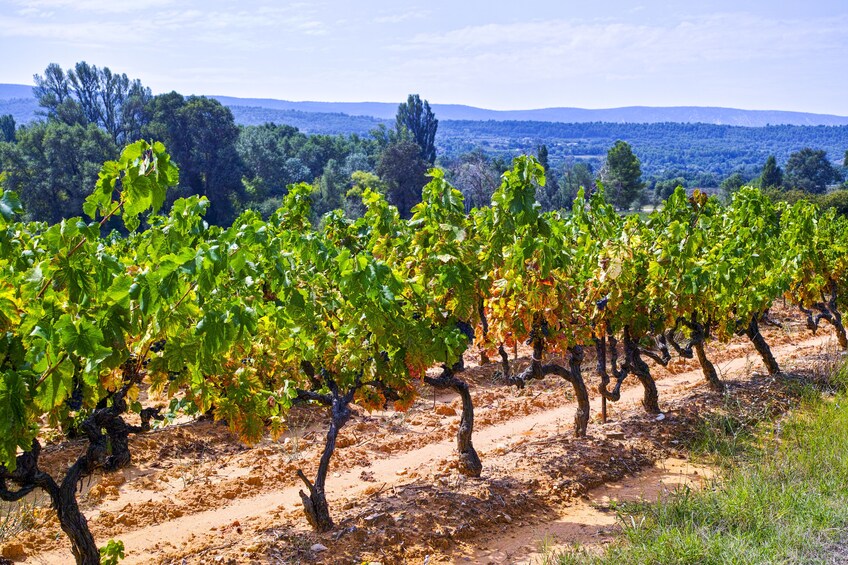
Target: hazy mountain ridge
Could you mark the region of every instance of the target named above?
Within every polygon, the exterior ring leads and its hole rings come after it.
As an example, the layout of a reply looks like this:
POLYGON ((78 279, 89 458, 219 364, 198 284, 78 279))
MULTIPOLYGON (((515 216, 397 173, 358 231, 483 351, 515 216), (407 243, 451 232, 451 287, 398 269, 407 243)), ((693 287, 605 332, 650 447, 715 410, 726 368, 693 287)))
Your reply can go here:
MULTIPOLYGON (((522 110, 495 110, 455 104, 431 104, 433 111, 440 120, 497 121, 532 121, 574 123, 603 122, 612 123, 704 123, 716 125, 734 125, 750 127, 760 127, 768 125, 848 125, 848 117, 832 115, 772 110, 746 110, 730 108, 686 106, 674 107, 655 107, 637 106, 603 109, 587 109, 564 107, 522 110)), ((298 102, 270 99, 241 98, 222 96, 211 96, 227 106, 256 107, 283 110, 296 110, 305 112, 342 113, 354 116, 368 116, 380 119, 394 119, 398 104, 374 102, 298 102)))
POLYGON ((12 84, 0 84, 0 100, 21 99, 33 98, 32 86, 12 84))
MULTIPOLYGON (((532 121, 562 123, 584 123, 595 122, 620 123, 699 123, 753 127, 772 125, 831 126, 848 125, 848 116, 772 110, 746 110, 730 108, 685 106, 675 107, 655 107, 637 106, 603 109, 587 109, 564 107, 522 110, 493 110, 457 104, 432 104, 433 111, 440 120, 497 121, 532 121)), ((318 114, 345 114, 351 117, 370 117, 375 125, 385 120, 393 120, 399 104, 376 102, 300 102, 272 99, 212 96, 244 118, 240 123, 253 123, 262 113, 248 108, 256 108, 318 114)), ((37 106, 32 96, 32 86, 0 83, 0 113, 12 113, 21 124, 34 120, 37 106), (32 107, 32 115, 27 118, 26 107, 32 107), (10 105, 14 106, 15 113, 7 109, 10 105)), ((331 133, 326 126, 318 126, 318 121, 302 118, 314 125, 309 130, 324 133, 331 133)), ((355 125, 344 127, 345 132, 352 130, 362 131, 366 122, 357 119, 355 125)))
POLYGON ((366 136, 381 124, 393 126, 394 120, 379 119, 369 116, 350 115, 342 113, 334 113, 285 109, 278 109, 256 106, 245 106, 233 105, 228 107, 233 114, 236 123, 243 125, 261 125, 267 123, 287 124, 296 127, 302 132, 310 134, 354 134, 366 136))

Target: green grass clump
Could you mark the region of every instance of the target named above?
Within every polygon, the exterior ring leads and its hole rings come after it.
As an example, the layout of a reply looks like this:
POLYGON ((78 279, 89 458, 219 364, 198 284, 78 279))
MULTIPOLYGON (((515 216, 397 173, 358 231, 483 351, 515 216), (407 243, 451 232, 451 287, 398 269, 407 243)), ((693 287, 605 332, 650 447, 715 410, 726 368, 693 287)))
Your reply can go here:
MULTIPOLYGON (((597 556, 579 547, 556 557, 560 564, 581 563, 647 564, 656 563, 728 564, 773 563, 833 563, 835 550, 848 540, 848 395, 843 390, 830 400, 810 399, 794 414, 771 425, 771 434, 762 434, 763 424, 752 429, 727 415, 711 419, 697 435, 700 451, 718 453, 724 470, 721 478, 703 491, 679 490, 667 499, 656 503, 623 504, 618 509, 624 535, 597 556)), ((837 378, 845 378, 846 371, 842 367, 837 378)))

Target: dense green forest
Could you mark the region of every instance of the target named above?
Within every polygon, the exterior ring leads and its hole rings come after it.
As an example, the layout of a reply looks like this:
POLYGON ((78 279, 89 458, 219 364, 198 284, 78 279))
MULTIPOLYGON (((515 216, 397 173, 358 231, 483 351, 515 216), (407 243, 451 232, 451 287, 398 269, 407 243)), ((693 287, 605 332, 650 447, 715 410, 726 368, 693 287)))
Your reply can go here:
MULTIPOLYGON (((596 169, 600 166, 609 148, 619 139, 628 141, 639 155, 645 175, 662 179, 682 176, 701 186, 718 186, 719 181, 736 171, 753 179, 769 154, 786 163, 791 153, 805 147, 822 148, 836 160, 848 145, 848 126, 814 126, 772 125, 764 127, 749 127, 692 123, 561 123, 537 121, 518 121, 440 120, 437 146, 443 158, 454 159, 479 148, 488 156, 509 159, 517 155, 532 152, 541 144, 548 145, 550 162, 556 167, 573 161, 584 161, 596 169)), ((367 135, 381 124, 390 127, 392 122, 371 117, 231 105, 237 124, 258 125, 269 122, 290 124, 310 133, 337 133, 367 135)))
POLYGON ((154 96, 140 81, 81 61, 67 71, 52 63, 35 80, 40 119, 24 125, 17 124, 13 114, 0 116, 0 167, 5 188, 19 193, 31 219, 53 222, 80 214, 82 203, 96 181, 100 163, 115 158, 121 145, 139 138, 163 140, 181 171, 180 183, 168 200, 195 194, 205 196, 214 204, 206 220, 224 225, 244 209, 256 209, 267 217, 279 206, 290 185, 304 181, 319 187, 312 197, 315 220, 337 208, 354 217, 363 212, 360 195, 366 187, 380 191, 405 214, 419 201, 429 168, 439 166, 464 195, 468 209, 488 203, 515 154, 535 153, 545 168, 547 181, 536 196, 545 210, 569 207, 580 187, 592 188, 601 181, 620 210, 666 198, 678 185, 730 194, 746 183, 769 189, 775 198, 792 201, 814 194, 822 205, 848 210, 848 200, 842 192, 831 193, 845 178, 848 126, 773 126, 758 128, 673 123, 647 124, 439 121, 427 101, 414 94, 399 106, 394 122, 365 117, 245 107, 229 108, 212 98, 171 92, 154 96))
POLYGON ((738 170, 750 178, 758 174, 768 156, 773 155, 784 164, 792 152, 808 147, 824 149, 833 160, 840 157, 848 146, 848 126, 769 126, 760 128, 716 125, 671 123, 653 124, 508 122, 488 122, 453 121, 444 123, 439 141, 440 147, 447 155, 460 154, 479 146, 492 155, 512 155, 533 150, 541 143, 547 144, 551 162, 557 164, 571 160, 585 160, 598 166, 609 148, 619 139, 629 142, 641 160, 643 169, 647 175, 661 178, 679 174, 691 180, 711 177, 720 180, 738 170))

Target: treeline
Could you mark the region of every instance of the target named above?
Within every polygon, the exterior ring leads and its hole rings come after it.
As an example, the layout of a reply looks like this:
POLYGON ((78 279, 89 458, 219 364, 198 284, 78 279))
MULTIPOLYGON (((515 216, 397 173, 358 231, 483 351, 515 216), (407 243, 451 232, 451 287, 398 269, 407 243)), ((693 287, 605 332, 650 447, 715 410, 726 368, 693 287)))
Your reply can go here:
MULTIPOLYGON (((438 122, 427 102, 412 94, 399 108, 394 125, 363 117, 359 127, 370 126, 368 134, 308 134, 289 124, 238 125, 232 110, 214 99, 171 92, 155 96, 138 80, 81 62, 66 71, 54 63, 33 78, 42 120, 18 128, 12 115, 0 116, 0 167, 6 188, 20 194, 30 219, 53 223, 80 213, 83 200, 96 181, 101 162, 116 158, 119 146, 137 139, 163 140, 182 172, 178 188, 170 193, 168 205, 179 196, 204 195, 213 205, 207 221, 224 226, 245 209, 256 209, 266 217, 278 208, 291 183, 308 182, 319 188, 312 196, 314 221, 336 208, 355 218, 363 212, 360 195, 365 185, 381 192, 406 215, 420 199, 428 170, 436 164, 463 194, 468 210, 487 204, 516 153, 535 153, 546 170, 547 182, 537 196, 544 210, 568 209, 579 190, 604 182, 617 208, 626 209, 664 200, 677 186, 721 191, 727 196, 746 183, 772 189, 773 197, 792 200, 802 195, 783 190, 821 193, 843 181, 845 163, 834 163, 830 157, 848 148, 848 127, 777 126, 750 128, 696 124, 562 124, 538 122, 438 122), (780 171, 781 180, 761 183, 765 161, 780 171)), ((315 131, 308 113, 276 113, 315 131)), ((821 205, 848 208, 848 199, 840 195, 820 201, 821 205)), ((236 108, 236 112, 261 112, 266 109, 236 108)))
POLYGON ((599 167, 607 150, 618 139, 628 141, 638 153, 647 176, 661 178, 676 173, 692 181, 712 175, 715 187, 725 177, 737 171, 752 176, 758 172, 767 156, 773 155, 784 164, 791 153, 806 147, 822 148, 833 158, 839 158, 848 146, 848 126, 787 126, 750 127, 674 123, 642 124, 594 123, 558 123, 523 121, 445 121, 439 139, 440 149, 447 155, 458 155, 480 146, 490 155, 510 158, 518 154, 533 152, 538 144, 548 144, 551 162, 556 166, 571 160, 585 161, 595 168, 599 167))
POLYGON ((81 213, 83 200, 97 180, 101 163, 116 158, 120 146, 135 139, 156 139, 165 142, 181 171, 179 186, 169 196, 166 205, 183 196, 204 195, 213 205, 206 220, 219 225, 227 224, 243 210, 256 209, 267 215, 278 207, 290 184, 309 181, 321 189, 313 196, 316 219, 334 208, 344 208, 350 191, 365 183, 381 188, 392 202, 407 212, 420 198, 421 188, 427 182, 426 172, 435 162, 434 140, 437 123, 427 102, 412 94, 402 106, 394 129, 383 127, 366 137, 355 135, 307 135, 288 125, 237 126, 231 111, 214 99, 171 92, 155 96, 141 82, 82 61, 66 71, 56 64, 49 65, 43 75, 35 75, 35 94, 42 112, 42 121, 17 127, 11 115, 0 117, 0 169, 6 189, 19 193, 30 219, 54 223, 81 213), (429 135, 418 135, 429 128, 429 135))

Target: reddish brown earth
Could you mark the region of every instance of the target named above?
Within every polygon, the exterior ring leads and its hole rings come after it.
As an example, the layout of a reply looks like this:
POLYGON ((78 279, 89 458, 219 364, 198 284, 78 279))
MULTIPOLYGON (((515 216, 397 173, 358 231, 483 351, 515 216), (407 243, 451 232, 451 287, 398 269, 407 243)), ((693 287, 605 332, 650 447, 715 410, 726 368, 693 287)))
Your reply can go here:
MULTIPOLYGON (((172 426, 132 439, 133 465, 120 472, 98 477, 83 485, 80 500, 99 545, 120 538, 128 550, 125 563, 361 563, 533 562, 541 544, 603 544, 618 527, 609 501, 643 497, 651 501, 682 484, 698 487, 711 470, 689 461, 685 445, 699 419, 734 402, 759 418, 787 411, 794 403, 792 379, 759 376, 760 360, 746 340, 738 339, 726 345, 714 344, 707 350, 730 388, 727 397, 707 391, 696 361, 677 360, 666 369, 651 366, 658 383, 664 419, 645 414, 639 404, 642 388, 630 378, 619 403, 609 404, 610 423, 599 423, 600 399, 592 392, 593 419, 586 438, 576 439, 571 434, 575 406, 569 385, 552 377, 517 391, 498 382, 496 365, 473 366, 463 374, 471 383, 476 415, 474 442, 485 467, 481 479, 465 478, 456 471, 453 437, 458 425, 459 397, 422 388, 422 398, 406 413, 360 411, 342 431, 328 481, 328 497, 337 529, 319 536, 310 531, 301 510, 296 468, 314 475, 325 429, 323 410, 304 408, 291 413, 289 431, 278 441, 266 440, 250 448, 239 443, 222 424, 202 420, 172 426)), ((777 310, 785 328, 767 328, 766 336, 783 368, 799 378, 815 378, 826 359, 833 357, 834 340, 825 330, 813 338, 794 314, 777 310)), ((3 542, 0 555, 35 564, 70 563, 69 545, 48 508, 36 512, 36 526, 3 542)), ((67 443, 47 449, 43 467, 61 469, 75 458, 82 445, 67 443)), ((593 391, 597 383, 592 360, 587 358, 583 373, 593 391)))

